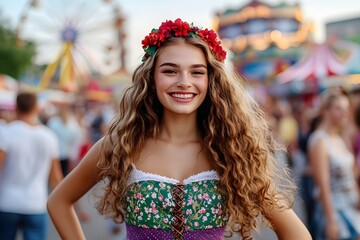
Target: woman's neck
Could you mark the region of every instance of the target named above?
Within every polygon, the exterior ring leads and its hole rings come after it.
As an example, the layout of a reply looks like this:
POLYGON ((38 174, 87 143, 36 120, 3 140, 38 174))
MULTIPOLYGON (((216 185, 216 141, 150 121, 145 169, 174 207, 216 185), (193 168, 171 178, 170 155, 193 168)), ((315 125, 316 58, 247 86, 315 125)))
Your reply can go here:
POLYGON ((199 141, 199 133, 196 121, 196 114, 184 115, 164 113, 161 126, 160 132, 159 139, 175 143, 181 143, 199 141))
POLYGON ((330 136, 336 136, 340 135, 340 131, 342 131, 337 127, 332 125, 328 122, 324 122, 323 126, 322 127, 328 134, 330 136))

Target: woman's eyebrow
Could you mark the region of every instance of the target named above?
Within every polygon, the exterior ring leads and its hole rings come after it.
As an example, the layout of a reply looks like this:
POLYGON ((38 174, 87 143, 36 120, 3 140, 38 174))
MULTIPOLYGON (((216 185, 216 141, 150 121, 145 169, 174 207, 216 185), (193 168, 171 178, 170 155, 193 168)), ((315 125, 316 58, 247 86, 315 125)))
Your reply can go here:
POLYGON ((207 69, 207 66, 203 64, 195 64, 190 66, 192 67, 190 68, 203 68, 207 69))
POLYGON ((164 66, 179 67, 179 65, 173 63, 167 62, 164 63, 159 66, 159 68, 164 66))
MULTIPOLYGON (((162 63, 159 67, 159 68, 161 67, 168 66, 175 67, 179 67, 179 65, 174 63, 166 62, 164 63, 162 63)), ((194 64, 189 67, 191 68, 203 68, 207 69, 207 66, 203 64, 194 64)))

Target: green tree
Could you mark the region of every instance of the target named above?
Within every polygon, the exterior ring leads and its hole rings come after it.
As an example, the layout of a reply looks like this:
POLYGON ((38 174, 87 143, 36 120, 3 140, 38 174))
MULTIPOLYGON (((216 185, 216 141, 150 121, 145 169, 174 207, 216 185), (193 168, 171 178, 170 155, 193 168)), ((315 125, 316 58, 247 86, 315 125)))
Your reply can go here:
POLYGON ((33 43, 26 41, 19 41, 17 38, 16 31, 10 28, 7 23, 2 17, 0 11, 0 73, 8 75, 16 79, 32 64, 32 60, 35 54, 35 47, 33 43))

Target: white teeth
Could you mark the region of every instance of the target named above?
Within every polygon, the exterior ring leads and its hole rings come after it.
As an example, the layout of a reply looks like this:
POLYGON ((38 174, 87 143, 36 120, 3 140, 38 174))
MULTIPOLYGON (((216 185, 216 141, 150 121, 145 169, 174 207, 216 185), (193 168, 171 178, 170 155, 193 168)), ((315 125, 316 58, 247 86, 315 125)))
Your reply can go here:
POLYGON ((176 98, 188 99, 193 97, 195 95, 193 94, 182 94, 175 93, 171 94, 171 95, 176 98))

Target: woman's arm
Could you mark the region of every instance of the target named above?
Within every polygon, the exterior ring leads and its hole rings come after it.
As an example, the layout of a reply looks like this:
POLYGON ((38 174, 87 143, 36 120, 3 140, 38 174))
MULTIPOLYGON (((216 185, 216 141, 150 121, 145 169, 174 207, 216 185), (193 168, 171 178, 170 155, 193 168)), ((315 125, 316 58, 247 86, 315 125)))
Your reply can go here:
POLYGON ((358 161, 357 157, 355 155, 355 161, 353 167, 353 172, 356 183, 356 190, 359 197, 357 198, 359 199, 357 204, 357 208, 360 209, 360 183, 359 185, 360 174, 358 165, 357 161, 358 161))
POLYGON ((98 141, 90 150, 84 158, 76 168, 68 174, 66 178, 60 183, 50 195, 48 201, 47 206, 49 214, 58 232, 62 239, 85 239, 80 223, 73 208, 73 204, 79 199, 100 180, 98 178, 100 172, 97 167, 97 163, 100 158, 100 151, 101 141, 98 141))
POLYGON ((316 184, 320 191, 320 200, 322 204, 325 214, 327 224, 326 229, 326 234, 329 239, 337 239, 338 233, 335 214, 331 199, 330 180, 330 173, 327 153, 325 143, 322 139, 315 139, 309 147, 309 158, 310 164, 312 171, 312 175, 316 184))
POLYGON ((61 182, 63 178, 63 173, 62 175, 60 163, 58 159, 53 159, 51 165, 49 177, 49 183, 52 191, 53 190, 54 190, 57 185, 61 182))
POLYGON ((278 210, 274 210, 274 209, 267 212, 266 217, 272 225, 277 236, 279 240, 289 240, 287 239, 296 240, 311 240, 312 238, 310 234, 305 226, 294 212, 294 211, 290 209, 278 210))
POLYGON ((5 164, 6 152, 0 149, 0 171, 1 171, 5 164))

